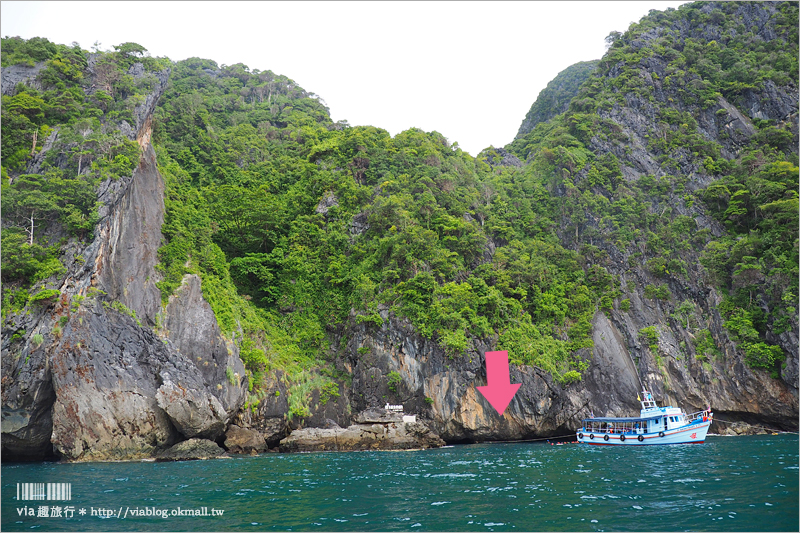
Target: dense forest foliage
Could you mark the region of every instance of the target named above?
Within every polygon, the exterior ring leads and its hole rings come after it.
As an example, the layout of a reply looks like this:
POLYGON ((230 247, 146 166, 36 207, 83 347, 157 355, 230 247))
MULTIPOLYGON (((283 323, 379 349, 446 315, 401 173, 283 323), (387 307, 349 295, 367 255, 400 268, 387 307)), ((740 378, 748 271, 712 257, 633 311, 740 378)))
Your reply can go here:
MULTIPOLYGON (((505 148, 528 162, 521 168, 487 164, 487 151, 474 158, 438 133, 411 129, 393 137, 384 129, 333 122, 323 102, 287 77, 237 64, 228 66, 198 57, 176 62, 151 57, 133 42, 93 53, 41 39, 2 39, 2 65, 44 63, 37 89, 22 84, 2 101, 2 246, 3 316, 38 298, 29 288, 64 268, 61 252, 68 238, 90 241, 97 218, 96 189, 101 181, 130 173, 138 161, 138 145, 120 133, 120 122, 134 123, 133 112, 153 86, 153 73, 171 68, 169 82, 153 117, 153 140, 166 189, 159 286, 165 303, 188 272, 201 275, 203 291, 225 336, 237 342, 250 379, 250 406, 257 404, 261 382, 280 369, 290 382, 290 413, 307 416, 309 392, 316 388, 337 395, 332 361, 345 347, 337 342, 348 323, 383 324, 382 309, 409 320, 421 334, 436 341, 451 358, 461 357, 477 339, 487 339, 509 352, 513 363, 539 366, 563 384, 581 380, 592 345, 591 320, 597 310, 628 309, 634 287, 612 272, 611 254, 621 253, 630 268, 641 263, 662 282, 642 288, 647 298, 673 300, 669 286, 686 282, 698 254, 708 280, 722 291, 725 325, 746 352, 750 365, 777 371, 783 351, 766 340, 766 332, 796 328, 798 289, 798 184, 797 137, 787 125, 757 120, 758 133, 731 158, 721 144, 698 132, 698 115, 724 98, 734 103, 749 89, 798 83, 797 3, 784 3, 777 13, 780 35, 766 42, 736 20, 736 2, 702 13, 700 3, 649 15, 625 33, 609 35, 609 51, 600 62, 586 62, 570 76, 569 92, 577 91, 566 112, 540 121, 505 148), (668 174, 623 178, 630 140, 613 116, 632 95, 653 106, 648 148, 668 174), (640 74, 641 64, 656 57, 667 65, 663 85, 671 101, 658 100, 640 74), (672 29, 705 19, 723 32, 714 40, 672 29), (693 214, 709 213, 728 230, 721 237, 697 228, 693 214), (57 128, 56 147, 38 162, 44 140, 57 128), (89 64, 106 81, 99 87, 85 85, 89 64), (143 64, 145 75, 132 76, 134 63, 143 64)), ((698 358, 717 353, 709 332, 694 324, 698 358)), ((689 327, 695 303, 675 302, 675 315, 689 327)))

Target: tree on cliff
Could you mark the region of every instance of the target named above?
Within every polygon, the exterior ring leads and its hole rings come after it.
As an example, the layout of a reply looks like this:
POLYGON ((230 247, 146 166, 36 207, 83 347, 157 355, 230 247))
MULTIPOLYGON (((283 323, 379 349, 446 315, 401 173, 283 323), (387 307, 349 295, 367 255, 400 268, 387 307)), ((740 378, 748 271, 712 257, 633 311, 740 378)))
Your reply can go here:
POLYGON ((143 56, 147 51, 147 49, 140 45, 136 43, 131 42, 126 42, 112 47, 124 57, 130 56, 139 57, 143 56))

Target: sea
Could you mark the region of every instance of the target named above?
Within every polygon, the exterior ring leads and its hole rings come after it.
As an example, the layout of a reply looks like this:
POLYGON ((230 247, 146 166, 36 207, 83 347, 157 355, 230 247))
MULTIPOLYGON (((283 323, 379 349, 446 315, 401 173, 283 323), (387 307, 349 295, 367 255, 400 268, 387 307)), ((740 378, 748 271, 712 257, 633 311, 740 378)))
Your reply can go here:
POLYGON ((1 464, 2 503, 0 529, 9 531, 587 531, 799 531, 798 435, 792 434, 733 437, 709 436, 704 444, 632 447, 594 446, 545 442, 473 444, 418 451, 277 454, 170 463, 140 462, 1 464))

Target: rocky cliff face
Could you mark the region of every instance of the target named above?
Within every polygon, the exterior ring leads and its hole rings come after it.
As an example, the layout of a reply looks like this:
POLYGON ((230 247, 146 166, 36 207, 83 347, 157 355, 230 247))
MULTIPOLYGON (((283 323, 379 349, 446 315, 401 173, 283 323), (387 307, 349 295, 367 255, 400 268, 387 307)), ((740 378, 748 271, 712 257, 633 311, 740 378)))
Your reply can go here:
MULTIPOLYGON (((152 111, 167 81, 168 72, 161 72, 153 92, 135 108, 135 127, 123 121, 118 128, 141 145, 140 163, 131 176, 102 183, 97 194, 102 205, 94 240, 86 245, 71 240, 62 259, 67 266, 66 274, 45 280, 43 288, 60 290, 59 298, 30 306, 3 322, 2 441, 4 459, 38 459, 53 455, 72 460, 128 459, 149 456, 187 437, 222 438, 228 422, 244 403, 244 369, 235 346, 229 346, 221 336, 215 317, 203 299, 200 278, 188 276, 180 290, 162 308, 155 267, 164 215, 163 180, 158 171, 150 140, 152 111)), ((144 73, 136 64, 129 71, 134 78, 144 73)))
MULTIPOLYGON (((795 393, 785 381, 771 378, 768 372, 750 369, 729 340, 726 344, 725 360, 706 365, 681 353, 681 341, 688 341, 688 334, 680 329, 660 328, 659 356, 667 362, 660 368, 653 353, 639 339, 638 330, 650 324, 675 324, 666 305, 647 305, 642 297, 634 296, 632 312, 597 313, 593 322, 593 349, 586 357, 589 367, 580 383, 561 385, 542 369, 530 366, 511 366, 511 383, 523 384, 501 417, 475 388, 486 384, 485 352, 497 349, 491 340, 479 344, 461 357, 449 359, 437 344, 419 335, 407 321, 385 314, 385 325, 380 328, 364 324, 354 325, 348 333, 348 358, 340 362, 342 370, 353 373, 352 388, 348 395, 354 412, 389 402, 402 404, 408 413, 417 413, 448 443, 523 439, 571 435, 591 413, 608 416, 630 416, 638 412, 637 393, 644 384, 665 404, 679 405, 689 412, 700 411, 710 404, 720 420, 737 421, 785 430, 797 430, 797 402, 795 393), (390 372, 397 372, 403 381, 391 391, 388 378, 390 372), (357 355, 361 346, 370 349, 367 355, 357 355)), ((718 314, 711 332, 724 336, 718 314)))

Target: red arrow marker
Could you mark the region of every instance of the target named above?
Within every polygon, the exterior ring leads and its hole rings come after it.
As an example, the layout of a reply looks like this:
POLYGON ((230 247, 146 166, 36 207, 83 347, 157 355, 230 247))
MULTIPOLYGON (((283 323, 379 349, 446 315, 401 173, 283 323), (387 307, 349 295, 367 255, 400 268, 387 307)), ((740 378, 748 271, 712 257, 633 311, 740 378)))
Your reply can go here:
POLYGON ((522 384, 511 384, 508 357, 508 351, 497 351, 493 352, 486 352, 487 382, 487 386, 476 387, 481 393, 497 411, 501 416, 521 385, 522 384))

